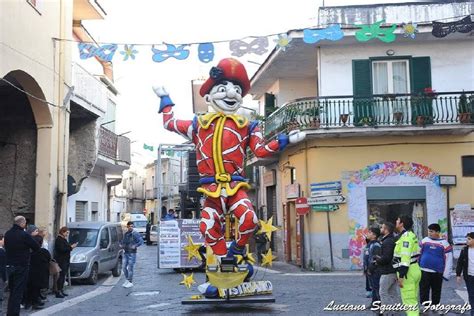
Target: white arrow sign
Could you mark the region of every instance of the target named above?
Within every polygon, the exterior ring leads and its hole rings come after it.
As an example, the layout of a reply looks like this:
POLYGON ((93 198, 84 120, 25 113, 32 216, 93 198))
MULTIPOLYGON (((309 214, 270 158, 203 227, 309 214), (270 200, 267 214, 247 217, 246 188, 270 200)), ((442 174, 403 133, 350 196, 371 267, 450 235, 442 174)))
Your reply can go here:
POLYGON ((340 195, 336 195, 334 196, 329 196, 321 197, 313 198, 315 197, 309 198, 308 199, 308 204, 311 205, 331 204, 338 204, 345 203, 346 200, 344 196, 340 195))
POLYGON ((320 191, 312 191, 311 193, 311 197, 315 197, 330 196, 339 195, 341 194, 341 190, 322 190, 320 191))

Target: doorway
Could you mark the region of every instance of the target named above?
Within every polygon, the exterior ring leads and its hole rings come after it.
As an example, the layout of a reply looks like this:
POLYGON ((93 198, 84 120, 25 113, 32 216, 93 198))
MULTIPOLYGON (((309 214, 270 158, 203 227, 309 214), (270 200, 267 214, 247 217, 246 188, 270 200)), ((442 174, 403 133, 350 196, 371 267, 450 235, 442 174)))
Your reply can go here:
POLYGON ((421 240, 426 233, 427 229, 426 214, 426 200, 375 200, 369 201, 368 202, 368 227, 376 226, 379 227, 386 221, 393 223, 394 225, 398 217, 403 216, 410 216, 413 220, 413 230, 419 240, 421 240))
POLYGON ((294 264, 301 265, 301 259, 300 255, 301 249, 301 235, 299 217, 296 213, 295 201, 287 201, 285 209, 284 221, 285 239, 285 255, 286 261, 294 264))

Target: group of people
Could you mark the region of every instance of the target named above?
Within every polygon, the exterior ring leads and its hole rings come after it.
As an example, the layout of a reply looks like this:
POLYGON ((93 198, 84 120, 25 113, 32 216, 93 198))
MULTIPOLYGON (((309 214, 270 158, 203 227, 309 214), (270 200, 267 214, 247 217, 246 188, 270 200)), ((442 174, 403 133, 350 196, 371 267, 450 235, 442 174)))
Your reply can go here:
POLYGON ((25 308, 41 309, 44 305, 45 295, 50 287, 50 276, 53 280, 52 284, 53 292, 58 299, 67 296, 63 289, 66 274, 69 268, 70 254, 76 244, 70 244, 67 240, 69 231, 66 226, 61 228, 54 244, 54 256, 51 255, 48 243, 46 230, 39 230, 35 225, 28 225, 24 216, 17 216, 11 229, 6 232, 4 236, 0 234, 0 301, 3 300, 3 290, 8 282, 9 293, 7 315, 19 315, 22 303, 25 308), (55 269, 51 267, 60 267, 55 269))
MULTIPOLYGON (((388 222, 383 223, 380 227, 372 227, 368 229, 367 244, 364 250, 364 273, 366 277, 366 286, 372 300, 372 308, 377 301, 381 305, 397 304, 401 301, 407 309, 407 315, 419 315, 419 302, 426 308, 440 304, 443 280, 448 280, 452 272, 453 252, 452 247, 446 239, 441 237, 441 228, 439 224, 433 223, 428 226, 428 235, 419 242, 413 230, 413 220, 407 216, 400 216, 395 224, 388 222)), ((470 304, 474 304, 474 232, 467 235, 467 246, 461 253, 457 266, 456 272, 458 283, 461 279, 462 272, 467 286, 470 304)))

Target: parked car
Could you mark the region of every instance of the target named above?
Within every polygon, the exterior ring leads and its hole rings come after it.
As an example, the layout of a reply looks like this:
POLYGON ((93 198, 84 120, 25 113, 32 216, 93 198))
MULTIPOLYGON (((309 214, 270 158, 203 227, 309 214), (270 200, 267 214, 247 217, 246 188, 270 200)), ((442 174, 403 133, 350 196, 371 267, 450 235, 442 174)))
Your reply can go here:
POLYGON ((85 280, 90 284, 97 284, 98 275, 112 270, 113 277, 117 277, 121 276, 123 251, 119 244, 123 238, 123 233, 120 223, 100 222, 72 222, 67 224, 70 232, 69 239, 70 243, 77 243, 77 247, 71 251, 70 271, 72 279, 81 279, 85 280))
POLYGON ((153 243, 158 243, 158 225, 152 225, 150 228, 150 242, 153 243))

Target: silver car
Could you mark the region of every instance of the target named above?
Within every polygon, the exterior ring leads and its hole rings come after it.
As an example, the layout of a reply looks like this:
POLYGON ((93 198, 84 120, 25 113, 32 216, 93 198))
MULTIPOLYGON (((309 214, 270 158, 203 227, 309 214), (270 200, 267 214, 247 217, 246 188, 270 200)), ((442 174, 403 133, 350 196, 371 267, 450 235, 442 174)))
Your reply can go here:
POLYGON ((71 252, 70 271, 72 279, 84 279, 90 284, 96 284, 99 274, 111 271, 114 277, 121 276, 123 251, 119 244, 123 237, 122 229, 120 223, 100 222, 72 222, 67 224, 70 231, 69 240, 70 243, 77 243, 77 247, 71 252))

